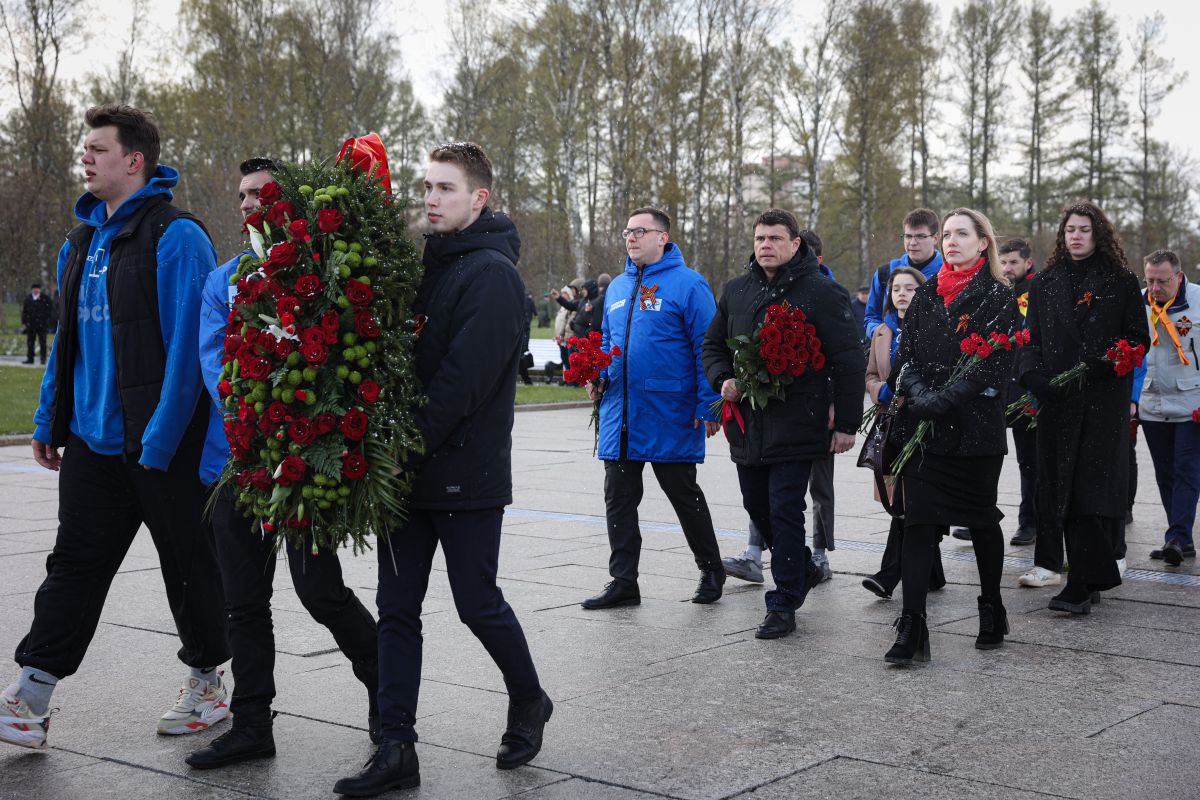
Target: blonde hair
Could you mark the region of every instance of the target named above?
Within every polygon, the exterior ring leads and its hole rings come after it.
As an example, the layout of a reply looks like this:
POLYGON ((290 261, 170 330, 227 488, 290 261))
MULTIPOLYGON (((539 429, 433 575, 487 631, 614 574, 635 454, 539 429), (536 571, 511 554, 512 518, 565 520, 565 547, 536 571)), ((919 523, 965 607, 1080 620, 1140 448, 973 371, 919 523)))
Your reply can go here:
POLYGON ((959 215, 967 217, 972 220, 977 236, 988 239, 988 246, 982 255, 986 257, 990 273, 996 280, 1005 285, 1012 285, 1005 276, 1000 265, 997 239, 991 223, 987 216, 978 211, 963 207, 952 210, 943 215, 941 225, 943 236, 946 222, 950 217, 959 215))

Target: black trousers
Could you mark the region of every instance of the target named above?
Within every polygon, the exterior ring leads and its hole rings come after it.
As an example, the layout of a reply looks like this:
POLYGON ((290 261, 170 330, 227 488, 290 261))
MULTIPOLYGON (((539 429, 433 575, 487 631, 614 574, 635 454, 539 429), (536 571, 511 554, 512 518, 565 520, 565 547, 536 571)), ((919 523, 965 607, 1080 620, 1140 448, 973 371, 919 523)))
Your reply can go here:
POLYGON ((31 330, 27 330, 26 334, 27 338, 27 360, 31 362, 34 360, 35 346, 35 338, 39 345, 40 361, 44 364, 47 359, 47 331, 43 329, 38 331, 31 330))
POLYGON ((1036 431, 1022 427, 1011 428, 1019 468, 1021 497, 1018 515, 1018 527, 1037 529, 1038 523, 1035 494, 1037 469, 1036 446, 1036 431))
POLYGON ((1064 521, 1066 545, 1070 561, 1070 569, 1067 575, 1068 585, 1085 585, 1090 591, 1100 591, 1114 588, 1122 583, 1116 563, 1118 549, 1124 544, 1124 519, 1088 515, 1069 517, 1064 521))
MULTIPOLYGON (((929 588, 932 562, 937 556, 939 542, 945 531, 944 527, 932 525, 906 525, 903 546, 902 563, 903 609, 924 613, 929 588)), ((972 542, 980 578, 981 595, 996 598, 1000 597, 1000 583, 1003 566, 1003 554, 1004 540, 1000 527, 998 523, 986 528, 970 528, 972 542)))
POLYGON ((379 581, 377 600, 379 612, 379 708, 384 738, 416 742, 415 722, 422 668, 421 610, 437 544, 441 543, 451 590, 459 617, 479 640, 503 674, 510 698, 519 701, 540 698, 541 686, 521 625, 496 584, 503 508, 447 512, 412 509, 406 522, 378 543, 379 581))
POLYGON ((834 529, 835 509, 834 478, 834 459, 831 454, 828 458, 813 460, 812 465, 809 487, 813 505, 813 528, 812 539, 813 547, 833 551, 835 547, 834 529))
MULTIPOLYGON (((231 708, 239 724, 270 724, 270 707, 276 693, 273 675, 275 648, 270 604, 277 559, 273 539, 264 539, 252 521, 234 507, 232 486, 225 486, 214 503, 212 524, 226 603, 234 685, 231 708)), ((295 592, 306 610, 333 635, 335 642, 351 663, 355 674, 373 697, 378 683, 377 625, 373 617, 344 582, 337 550, 312 553, 311 546, 297 548, 288 542, 285 546, 295 592)))
MULTIPOLYGON (((643 471, 646 461, 605 461, 605 500, 610 548, 610 575, 617 580, 636 582, 642 541, 639 525, 638 507, 643 496, 643 471)), ((704 569, 720 565, 721 557, 706 499, 696 480, 698 465, 691 463, 652 463, 652 467, 659 484, 677 514, 687 543, 699 568, 704 569)))
MULTIPOLYGON (((905 530, 903 518, 892 517, 885 549, 881 561, 880 569, 873 577, 891 593, 902 580, 902 557, 905 530)), ((940 588, 946 584, 943 564, 940 554, 940 547, 935 546, 932 560, 929 587, 940 588)), ((949 535, 949 526, 942 526, 939 531, 938 542, 944 537, 949 535)))
POLYGON ((204 488, 197 477, 202 438, 185 439, 167 471, 147 470, 123 457, 98 455, 73 434, 65 447, 59 477, 59 526, 56 542, 47 560, 47 576, 35 594, 33 626, 17 647, 14 660, 23 667, 35 667, 62 679, 76 672, 95 633, 110 585, 142 523, 146 523, 158 554, 168 600, 182 645, 177 655, 187 666, 205 668, 220 664, 229 658, 224 619, 224 599, 208 526, 203 521, 204 488))
POLYGON ((805 498, 811 470, 812 461, 796 461, 760 466, 736 465, 744 507, 771 552, 771 570, 775 588, 765 594, 767 611, 793 611, 801 606, 808 591, 807 574, 812 554, 805 540, 805 498))

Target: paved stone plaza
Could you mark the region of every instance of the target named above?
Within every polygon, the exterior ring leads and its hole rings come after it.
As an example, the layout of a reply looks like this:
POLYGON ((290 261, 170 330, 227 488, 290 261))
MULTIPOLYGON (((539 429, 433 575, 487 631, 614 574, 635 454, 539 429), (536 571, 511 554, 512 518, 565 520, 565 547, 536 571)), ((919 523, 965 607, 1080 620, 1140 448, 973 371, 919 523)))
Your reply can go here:
MULTIPOLYGON (((1200 578, 1191 559, 1175 571, 1147 558, 1165 526, 1146 450, 1140 452, 1141 485, 1129 538, 1130 574, 1091 616, 1075 618, 1045 609, 1053 590, 1017 589, 1016 577, 1029 566, 1032 548, 1009 548, 1004 584, 1013 632, 1000 651, 975 651, 977 579, 969 545, 949 539, 942 546, 950 586, 929 598, 933 661, 907 670, 884 665, 900 600, 878 601, 859 586, 860 577, 877 569, 888 522, 851 454, 838 457, 835 578, 814 590, 798 617, 797 634, 773 643, 753 639, 763 613, 762 588, 730 579, 725 597, 712 607, 687 604, 698 575, 671 510, 647 469, 640 607, 587 613, 577 605, 608 580, 601 465, 592 459, 587 409, 519 412, 514 433, 515 502, 506 515, 500 583, 523 623, 545 687, 557 705, 535 764, 507 774, 495 770, 493 758, 505 721, 506 700, 500 675, 455 613, 444 573, 434 573, 425 610, 425 676, 418 726, 423 787, 398 797, 634 800, 638 798, 1113 798, 1200 798, 1195 759, 1200 736, 1200 578)), ((309 619, 290 588, 287 569, 276 571, 277 758, 210 772, 191 771, 182 757, 215 734, 176 738, 155 736, 155 721, 173 700, 184 673, 152 543, 143 531, 113 585, 99 630, 79 674, 60 684, 48 749, 38 753, 0 744, 0 798, 324 798, 337 778, 355 772, 369 756, 365 695, 327 632, 309 619)), ((0 682, 16 674, 11 651, 27 629, 56 526, 56 484, 22 446, 0 449, 0 682)), ((746 519, 724 441, 717 437, 700 475, 726 555, 741 550, 746 519)), ((346 554, 347 581, 373 609, 376 559, 346 554)), ((1016 462, 1010 455, 1000 492, 1006 536, 1016 527, 1016 462)))

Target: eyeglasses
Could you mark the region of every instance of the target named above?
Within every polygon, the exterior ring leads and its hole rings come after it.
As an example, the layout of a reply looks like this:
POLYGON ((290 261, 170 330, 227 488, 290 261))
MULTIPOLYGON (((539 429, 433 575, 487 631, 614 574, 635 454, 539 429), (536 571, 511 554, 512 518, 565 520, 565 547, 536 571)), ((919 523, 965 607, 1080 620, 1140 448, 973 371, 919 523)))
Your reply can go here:
POLYGON ((631 237, 636 240, 640 240, 648 232, 667 232, 661 229, 645 228, 638 227, 640 228, 626 229, 622 230, 620 235, 623 240, 625 240, 631 237))
POLYGON ((902 237, 905 242, 923 242, 926 240, 933 238, 933 236, 929 234, 904 234, 902 237))

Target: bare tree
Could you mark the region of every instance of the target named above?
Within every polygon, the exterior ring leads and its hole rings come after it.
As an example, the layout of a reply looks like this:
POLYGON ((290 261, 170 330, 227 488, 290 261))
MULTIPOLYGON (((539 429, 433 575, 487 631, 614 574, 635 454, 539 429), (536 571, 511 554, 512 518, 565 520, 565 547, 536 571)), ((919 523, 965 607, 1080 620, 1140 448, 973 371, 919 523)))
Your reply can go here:
POLYGON ((1078 58, 1076 65, 1076 85, 1086 95, 1087 137, 1078 143, 1078 155, 1082 168, 1082 188, 1088 198, 1102 206, 1109 198, 1110 185, 1118 170, 1118 165, 1109 148, 1118 141, 1128 122, 1128 113, 1123 99, 1120 67, 1121 45, 1115 18, 1096 0, 1091 0, 1090 4, 1074 22, 1074 45, 1078 58))
POLYGON ((1061 77, 1066 61, 1068 39, 1064 28, 1054 23, 1051 10, 1042 0, 1033 0, 1027 14, 1021 51, 1021 69, 1025 79, 1026 96, 1028 100, 1028 138, 1024 147, 1027 169, 1024 191, 1028 234, 1041 233, 1047 217, 1049 200, 1047 167, 1057 163, 1053 149, 1054 139, 1062 121, 1069 112, 1070 88, 1064 86, 1061 77))

